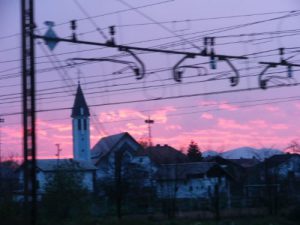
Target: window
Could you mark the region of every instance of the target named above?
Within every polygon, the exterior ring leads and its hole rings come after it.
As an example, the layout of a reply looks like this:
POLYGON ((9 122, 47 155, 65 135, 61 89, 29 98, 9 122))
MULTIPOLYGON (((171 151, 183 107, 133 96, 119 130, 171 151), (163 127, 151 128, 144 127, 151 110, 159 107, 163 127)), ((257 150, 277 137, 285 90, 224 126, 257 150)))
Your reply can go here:
POLYGON ((81 130, 81 121, 82 120, 78 119, 78 130, 81 130))
POLYGON ((84 124, 84 130, 87 130, 87 120, 85 119, 83 120, 84 124))

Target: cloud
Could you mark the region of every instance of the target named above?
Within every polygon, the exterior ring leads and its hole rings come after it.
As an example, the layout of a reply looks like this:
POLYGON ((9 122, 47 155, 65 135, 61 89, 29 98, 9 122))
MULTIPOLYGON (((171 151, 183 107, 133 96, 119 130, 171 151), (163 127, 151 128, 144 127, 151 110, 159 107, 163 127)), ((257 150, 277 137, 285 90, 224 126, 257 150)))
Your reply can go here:
POLYGON ((234 120, 224 119, 220 118, 219 120, 218 118, 218 125, 220 128, 229 129, 234 129, 247 130, 251 128, 249 126, 240 124, 234 120))
POLYGON ((122 109, 115 111, 106 112, 102 112, 99 117, 99 121, 104 122, 113 122, 125 120, 123 121, 126 122, 126 119, 133 119, 138 120, 139 118, 142 122, 143 121, 148 118, 149 115, 151 115, 151 119, 152 119, 157 123, 166 123, 168 119, 166 115, 170 112, 176 111, 177 110, 173 107, 167 106, 169 107, 165 107, 162 109, 155 110, 155 109, 148 113, 145 111, 144 113, 137 110, 131 109, 122 109))
POLYGON ((212 114, 208 113, 202 113, 201 118, 208 120, 212 120, 214 117, 212 114))
POLYGON ((168 131, 175 130, 182 130, 182 127, 179 125, 168 125, 168 127, 167 125, 165 129, 168 131))
POLYGON ((270 128, 277 130, 287 130, 289 128, 288 125, 284 124, 275 124, 270 126, 272 127, 270 128))
POLYGON ((120 118, 138 118, 145 119, 146 117, 145 115, 140 112, 136 110, 128 109, 121 109, 123 110, 119 110, 118 113, 120 118))
POLYGON ((132 123, 127 123, 126 126, 126 131, 133 135, 142 136, 148 134, 148 126, 145 124, 141 125, 137 125, 132 123))
POLYGON ((268 126, 266 121, 262 120, 253 120, 249 122, 250 124, 251 125, 252 125, 259 128, 264 128, 268 126))
POLYGON ((280 111, 280 108, 275 106, 273 106, 269 105, 265 107, 266 110, 270 112, 276 112, 280 111))
POLYGON ((294 106, 298 109, 300 110, 300 103, 294 103, 294 106))
POLYGON ((60 121, 60 122, 47 121, 41 120, 39 119, 37 122, 37 126, 39 130, 53 129, 59 132, 70 131, 72 130, 72 126, 71 121, 65 122, 60 121))
POLYGON ((219 104, 219 109, 230 111, 234 111, 238 110, 238 107, 234 105, 232 105, 224 102, 219 104))

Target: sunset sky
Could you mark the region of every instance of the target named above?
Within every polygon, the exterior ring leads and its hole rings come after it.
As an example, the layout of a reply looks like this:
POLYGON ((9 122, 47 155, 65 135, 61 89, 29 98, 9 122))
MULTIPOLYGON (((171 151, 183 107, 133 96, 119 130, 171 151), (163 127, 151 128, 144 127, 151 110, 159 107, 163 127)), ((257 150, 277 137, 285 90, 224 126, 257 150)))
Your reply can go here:
MULTIPOLYGON (((54 30, 59 37, 70 37, 71 33, 69 21, 77 19, 77 39, 101 42, 106 41, 100 31, 110 38, 108 26, 116 25, 116 33, 115 37, 117 44, 174 50, 198 52, 203 48, 203 36, 215 37, 216 45, 213 50, 217 53, 236 56, 249 55, 248 60, 231 60, 241 75, 239 86, 230 87, 229 77, 233 74, 229 66, 223 62, 217 62, 217 70, 212 70, 207 63, 209 59, 205 57, 198 57, 184 61, 184 65, 200 64, 207 73, 196 77, 197 69, 186 69, 181 84, 174 81, 170 70, 183 56, 143 52, 136 52, 146 65, 147 73, 144 79, 136 80, 131 70, 119 73, 126 66, 107 62, 88 63, 71 67, 67 66, 71 58, 80 57, 113 58, 134 62, 133 58, 115 49, 65 43, 59 43, 52 52, 41 40, 36 40, 38 156, 42 158, 54 157, 56 152, 55 144, 59 143, 64 157, 72 157, 72 131, 70 114, 78 81, 80 82, 92 115, 91 120, 91 148, 101 137, 127 131, 138 140, 148 137, 148 130, 144 120, 150 116, 155 122, 152 127, 154 144, 168 144, 179 149, 186 148, 191 140, 196 141, 202 150, 212 149, 222 151, 244 146, 261 148, 268 147, 285 149, 291 141, 300 139, 300 98, 298 82, 299 68, 294 67, 294 79, 281 79, 287 76, 286 67, 280 67, 268 70, 268 77, 273 76, 269 85, 298 84, 294 86, 252 90, 258 87, 258 75, 265 67, 257 62, 279 62, 280 58, 278 48, 285 48, 284 58, 295 64, 300 62, 300 2, 296 0, 253 0, 249 1, 233 0, 115 0, 106 1, 92 0, 87 1, 79 0, 36 0, 35 15, 38 34, 44 34, 47 29, 45 21, 55 21, 54 30)), ((18 0, 0 0, 0 115, 6 122, 1 124, 1 149, 4 156, 15 155, 22 156, 21 109, 21 63, 20 8, 18 0)))

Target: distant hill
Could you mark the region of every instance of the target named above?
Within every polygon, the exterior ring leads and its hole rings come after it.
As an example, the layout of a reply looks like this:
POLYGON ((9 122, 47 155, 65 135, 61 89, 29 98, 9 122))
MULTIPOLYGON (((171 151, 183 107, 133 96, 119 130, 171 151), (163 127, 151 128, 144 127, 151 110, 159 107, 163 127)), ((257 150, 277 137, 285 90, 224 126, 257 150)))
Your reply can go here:
POLYGON ((220 155, 220 153, 216 151, 212 150, 206 150, 208 151, 204 151, 202 154, 203 157, 215 156, 220 155))
POLYGON ((234 149, 225 152, 219 153, 213 150, 210 150, 203 152, 203 156, 205 157, 210 156, 214 156, 219 155, 223 157, 223 158, 232 159, 238 159, 243 158, 247 159, 251 158, 255 158, 259 160, 263 160, 266 158, 268 158, 274 155, 280 154, 284 154, 283 152, 277 149, 265 148, 258 149, 250 147, 242 147, 234 149))

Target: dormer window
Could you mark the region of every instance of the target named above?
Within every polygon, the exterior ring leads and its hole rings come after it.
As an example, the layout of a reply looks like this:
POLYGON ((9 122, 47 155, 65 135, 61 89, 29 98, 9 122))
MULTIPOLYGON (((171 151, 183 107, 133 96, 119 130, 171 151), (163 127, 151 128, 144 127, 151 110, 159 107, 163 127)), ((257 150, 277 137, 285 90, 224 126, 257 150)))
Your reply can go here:
POLYGON ((84 110, 81 106, 80 110, 80 114, 83 115, 84 115, 84 110))

